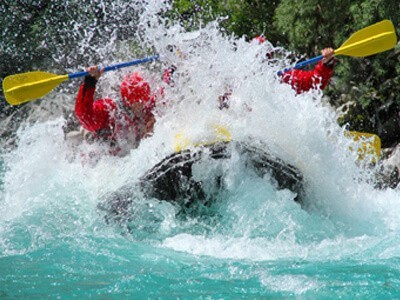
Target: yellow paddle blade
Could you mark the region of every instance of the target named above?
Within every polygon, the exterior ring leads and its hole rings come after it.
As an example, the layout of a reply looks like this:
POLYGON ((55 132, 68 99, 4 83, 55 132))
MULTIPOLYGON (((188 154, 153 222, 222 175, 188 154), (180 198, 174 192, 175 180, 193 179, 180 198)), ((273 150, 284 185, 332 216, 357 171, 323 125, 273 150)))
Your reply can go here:
POLYGON ((36 99, 42 97, 48 93, 62 82, 68 80, 68 75, 58 75, 50 73, 38 71, 30 72, 7 76, 3 81, 3 90, 5 97, 7 101, 10 105, 16 105, 36 99))
POLYGON ((381 155, 381 141, 379 136, 370 133, 366 133, 354 131, 350 131, 345 133, 346 136, 353 139, 356 142, 361 142, 357 149, 349 149, 353 151, 356 150, 358 154, 358 160, 364 160, 368 158, 371 162, 376 163, 379 159, 381 155))
POLYGON ((231 142, 232 138, 231 134, 227 128, 223 126, 218 124, 214 124, 212 130, 206 139, 199 141, 195 142, 191 142, 189 138, 182 133, 175 134, 175 139, 174 148, 175 152, 179 152, 188 148, 192 147, 196 147, 207 146, 215 144, 219 142, 231 142))
POLYGON ((175 135, 174 150, 176 153, 181 151, 190 147, 191 143, 188 137, 187 137, 182 133, 180 132, 175 135))
POLYGON ((384 20, 375 24, 362 29, 356 32, 349 37, 341 46, 341 47, 335 50, 335 55, 344 55, 358 57, 364 57, 382 52, 396 47, 397 39, 394 27, 391 21, 387 20, 384 20))

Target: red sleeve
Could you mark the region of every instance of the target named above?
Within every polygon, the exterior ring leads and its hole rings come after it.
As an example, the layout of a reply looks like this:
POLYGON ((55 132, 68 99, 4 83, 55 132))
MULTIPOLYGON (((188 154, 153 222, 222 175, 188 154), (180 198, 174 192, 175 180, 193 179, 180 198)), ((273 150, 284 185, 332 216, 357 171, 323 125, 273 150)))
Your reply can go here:
POLYGON ((112 110, 115 110, 116 106, 114 102, 110 99, 101 99, 94 101, 95 86, 93 86, 83 83, 80 87, 76 101, 75 110, 76 115, 82 126, 88 131, 95 132, 101 129, 106 128, 112 127, 110 115, 111 115, 112 110))
POLYGON ((176 66, 172 65, 171 66, 167 68, 164 72, 163 77, 162 75, 162 80, 169 85, 173 85, 173 75, 176 70, 176 66))
POLYGON ((314 69, 309 71, 300 70, 296 69, 285 72, 282 76, 282 80, 283 82, 291 84, 293 88, 298 94, 309 91, 312 88, 319 88, 322 90, 326 87, 329 81, 333 74, 333 67, 327 66, 320 61, 314 69))

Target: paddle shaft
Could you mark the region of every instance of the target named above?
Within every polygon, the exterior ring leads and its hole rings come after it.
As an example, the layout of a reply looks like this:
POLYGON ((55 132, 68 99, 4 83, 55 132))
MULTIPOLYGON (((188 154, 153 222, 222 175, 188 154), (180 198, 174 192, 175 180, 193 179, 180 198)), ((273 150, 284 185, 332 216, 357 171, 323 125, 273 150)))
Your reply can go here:
MULTIPOLYGON (((350 56, 363 57, 379 53, 386 50, 391 49, 396 45, 397 39, 393 25, 389 20, 385 20, 360 30, 352 35, 349 39, 344 42, 341 47, 335 50, 335 55, 346 55, 350 56)), ((278 76, 286 72, 295 69, 299 69, 307 65, 320 61, 324 57, 321 55, 296 64, 292 67, 287 68, 282 71, 277 72, 278 76)))
POLYGON ((316 57, 315 57, 302 62, 298 63, 293 67, 286 68, 283 70, 278 72, 277 74, 280 75, 293 69, 299 69, 304 67, 310 64, 316 63, 323 59, 323 56, 321 55, 316 57))
MULTIPOLYGON (((103 71, 105 72, 112 71, 122 68, 140 64, 159 59, 159 55, 156 55, 149 57, 132 61, 128 62, 121 63, 105 67, 104 67, 103 71)), ((89 75, 89 72, 85 71, 81 71, 83 72, 80 72, 68 74, 68 79, 72 79, 89 75)))
MULTIPOLYGON (((42 97, 54 89, 57 85, 66 80, 89 75, 87 71, 63 75, 59 75, 38 71, 7 76, 4 80, 2 84, 5 97, 8 103, 12 105, 16 105, 42 97)), ((394 27, 391 21, 384 20, 373 25, 367 27, 358 31, 351 36, 344 43, 340 48, 335 50, 335 55, 344 55, 358 57, 364 57, 394 48, 397 43, 397 38, 394 27)), ((105 67, 103 71, 110 71, 159 59, 158 54, 150 57, 105 67)), ((323 56, 319 56, 299 63, 293 67, 277 73, 280 75, 294 68, 296 69, 321 60, 323 56)))

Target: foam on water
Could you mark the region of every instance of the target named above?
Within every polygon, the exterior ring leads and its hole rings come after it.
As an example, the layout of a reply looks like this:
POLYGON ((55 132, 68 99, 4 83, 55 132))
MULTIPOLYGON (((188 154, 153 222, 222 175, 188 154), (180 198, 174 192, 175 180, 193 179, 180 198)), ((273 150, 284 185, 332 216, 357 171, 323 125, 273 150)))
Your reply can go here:
MULTIPOLYGON (((370 182, 370 173, 357 165, 356 153, 348 151, 352 141, 344 137, 344 130, 337 125, 332 109, 321 104, 322 93, 317 91, 296 95, 289 85, 281 84, 275 73, 288 63, 285 58, 274 63, 263 61, 264 54, 275 48, 269 43, 257 45, 221 33, 217 23, 211 23, 194 32, 186 32, 178 24, 165 25, 156 13, 162 5, 157 1, 149 1, 139 22, 141 34, 134 37, 143 47, 152 47, 160 56, 160 62, 138 67, 149 75, 153 86, 162 86, 161 75, 163 69, 172 64, 177 66, 174 87, 164 86, 165 98, 158 103, 159 113, 153 136, 142 141, 141 146, 122 158, 105 156, 95 165, 84 163, 79 156, 98 146, 80 145, 77 159, 70 161, 71 150, 65 142, 61 128, 64 121, 61 117, 35 124, 19 130, 19 146, 14 150, 1 156, 2 169, 0 191, 0 257, 4 258, 43 251, 49 245, 63 245, 122 261, 125 255, 118 250, 141 245, 153 249, 186 253, 192 257, 203 256, 232 261, 270 262, 283 263, 288 260, 316 262, 351 259, 362 260, 392 259, 399 256, 398 235, 400 227, 398 217, 400 210, 398 190, 376 190, 370 182), (204 218, 197 217, 182 219, 175 215, 177 209, 174 205, 144 198, 134 205, 136 228, 131 235, 121 234, 117 226, 106 223, 97 208, 100 198, 127 183, 133 183, 154 165, 173 152, 176 133, 182 133, 192 141, 207 139, 214 123, 227 127, 234 140, 248 141, 267 146, 269 151, 298 168, 304 175, 307 209, 303 209, 293 200, 295 195, 287 190, 278 191, 243 166, 239 156, 218 165, 201 165, 193 173, 199 178, 205 178, 217 170, 223 170, 226 189, 218 194, 214 205, 204 218), (231 105, 227 110, 218 110, 218 97, 232 88, 231 105), (183 55, 169 52, 168 45, 175 45, 183 55)), ((251 270, 264 286, 275 291, 295 291, 297 295, 324 285, 316 278, 293 274, 280 275, 251 270)), ((101 80, 99 92, 117 99, 117 92, 112 86, 117 85, 124 71, 106 73, 101 80)), ((129 46, 121 41, 111 39, 110 43, 118 43, 118 47, 106 45, 98 53, 118 48, 117 56, 129 61, 129 46)), ((39 101, 57 101, 58 95, 53 93, 39 101)), ((75 95, 67 94, 72 107, 75 95)), ((231 269, 232 274, 239 278, 241 273, 231 269)), ((153 260, 143 256, 145 263, 153 260)))

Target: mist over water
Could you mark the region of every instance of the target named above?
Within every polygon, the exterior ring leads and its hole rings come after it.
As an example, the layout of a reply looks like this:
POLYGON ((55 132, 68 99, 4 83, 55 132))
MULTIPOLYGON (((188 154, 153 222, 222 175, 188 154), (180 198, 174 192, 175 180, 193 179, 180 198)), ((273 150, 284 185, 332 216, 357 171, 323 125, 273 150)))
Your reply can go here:
MULTIPOLYGON (((322 92, 314 91, 296 96, 290 86, 280 83, 276 72, 290 64, 286 53, 273 61, 265 61, 265 54, 275 49, 269 42, 259 45, 221 33, 217 22, 208 24, 195 32, 187 32, 177 23, 166 22, 159 12, 169 7, 159 1, 148 1, 147 5, 117 3, 106 13, 117 20, 126 13, 140 12, 137 23, 123 23, 127 32, 132 25, 131 40, 120 40, 112 27, 100 34, 109 34, 109 42, 98 44, 91 42, 91 28, 75 38, 81 53, 94 48, 100 59, 97 63, 89 56, 79 61, 73 61, 75 53, 67 58, 72 69, 99 63, 108 65, 158 53, 160 61, 136 67, 149 77, 154 92, 163 87, 165 96, 157 104, 157 121, 153 136, 146 139, 125 157, 104 156, 94 165, 85 161, 85 154, 99 146, 83 144, 78 147, 75 159, 71 147, 65 142, 62 129, 65 120, 61 115, 18 130, 19 143, 17 148, 0 156, 0 261, 0 296, 19 297, 47 295, 65 298, 73 296, 135 295, 145 297, 213 296, 217 298, 302 295, 320 297, 353 293, 360 295, 396 295, 399 271, 397 259, 400 253, 398 216, 400 211, 398 190, 375 190, 371 181, 372 170, 359 167, 356 153, 348 150, 354 143, 343 135, 344 129, 337 125, 334 111, 322 104, 322 92), (134 184, 144 173, 174 151, 176 134, 180 133, 193 142, 206 142, 215 138, 214 125, 226 127, 234 140, 250 142, 261 147, 299 169, 303 173, 306 195, 304 208, 294 201, 295 194, 288 190, 278 190, 247 168, 239 155, 220 162, 205 161, 195 167, 194 176, 206 180, 218 172, 223 174, 225 190, 216 192, 214 204, 203 213, 184 217, 177 215, 178 207, 172 204, 142 197, 134 203, 131 233, 116 224, 108 224, 97 207, 102 196, 128 183, 134 184), (174 87, 163 84, 161 78, 163 70, 170 65, 177 66, 174 87), (230 109, 218 109, 218 96, 232 90, 230 109)), ((118 100, 118 84, 128 68, 102 75, 97 90, 99 95, 118 100)), ((49 103, 68 100, 73 110, 77 83, 69 83, 38 101, 49 103)))

